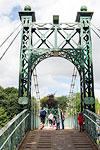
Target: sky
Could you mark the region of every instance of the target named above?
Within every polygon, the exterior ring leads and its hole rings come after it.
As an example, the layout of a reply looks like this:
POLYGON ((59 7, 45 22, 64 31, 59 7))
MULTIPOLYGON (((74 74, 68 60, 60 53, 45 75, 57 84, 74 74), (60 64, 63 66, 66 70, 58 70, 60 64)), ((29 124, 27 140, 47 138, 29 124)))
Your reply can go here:
MULTIPOLYGON (((26 5, 30 5, 32 9, 32 11, 35 11, 36 18, 36 22, 52 22, 53 15, 59 15, 60 21, 61 22, 75 22, 77 12, 80 11, 81 6, 86 5, 88 9, 88 11, 93 11, 94 13, 91 21, 93 25, 94 25, 100 29, 100 1, 98 0, 0 0, 0 45, 6 38, 20 23, 19 14, 18 16, 18 11, 23 11, 25 6, 26 5)), ((56 57, 57 58, 54 57, 46 59, 38 64, 36 68, 37 72, 38 81, 39 85, 40 95, 41 98, 48 95, 52 93, 56 96, 69 95, 70 87, 74 65, 65 59, 56 57)), ((19 82, 19 66, 20 52, 21 38, 21 34, 19 34, 17 38, 10 48, 9 49, 5 56, 0 61, 0 85, 5 88, 8 87, 14 87, 18 88, 19 82)), ((94 74, 94 78, 95 96, 100 102, 100 49, 99 51, 100 39, 92 32, 91 31, 92 37, 92 50, 94 74)), ((9 44, 17 33, 17 30, 14 35, 8 40, 4 46, 0 47, 0 55, 1 57, 3 53, 9 44)), ((78 74, 76 81, 75 88, 74 92, 79 92, 80 90, 79 80, 80 80, 79 76, 78 74)), ((99 35, 100 35, 100 32, 97 31, 99 35)))

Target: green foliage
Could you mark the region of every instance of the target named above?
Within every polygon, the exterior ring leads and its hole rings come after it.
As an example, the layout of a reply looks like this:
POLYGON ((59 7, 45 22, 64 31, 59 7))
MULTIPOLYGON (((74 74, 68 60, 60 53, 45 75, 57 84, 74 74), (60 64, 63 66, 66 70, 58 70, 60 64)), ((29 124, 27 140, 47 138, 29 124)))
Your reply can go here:
POLYGON ((5 94, 9 95, 14 94, 18 94, 18 90, 16 88, 12 87, 9 87, 4 90, 5 92, 5 94))
POLYGON ((1 119, 0 119, 1 123, 0 121, 0 128, 2 127, 10 120, 18 113, 18 107, 17 109, 18 105, 18 89, 17 89, 13 87, 9 87, 4 89, 4 88, 0 86, 0 118, 3 118, 1 119), (3 115, 4 112, 4 117, 3 115))
POLYGON ((4 108, 0 107, 0 129, 6 124, 9 122, 9 117, 7 116, 7 112, 5 112, 4 108))
POLYGON ((99 99, 95 99, 95 113, 98 114, 98 110, 100 113, 100 104, 98 100, 99 99))
MULTIPOLYGON (((67 96, 55 97, 55 98, 59 103, 60 109, 61 109, 65 112, 66 111, 70 114, 74 115, 75 114, 81 112, 81 97, 80 93, 75 93, 77 94, 74 94, 73 98, 65 97, 67 96)), ((99 99, 95 99, 95 111, 97 115, 99 111, 100 114, 100 104, 98 100, 99 99)), ((47 99, 48 101, 48 97, 45 97, 40 100, 41 104, 42 107, 43 105, 43 104, 47 99)))
POLYGON ((68 107, 68 113, 73 115, 77 113, 81 112, 81 100, 80 93, 76 93, 73 97, 74 98, 69 98, 68 107))
POLYGON ((40 100, 40 106, 43 107, 43 103, 47 100, 48 100, 48 96, 45 97, 40 100))
POLYGON ((39 104, 37 100, 33 97, 31 99, 31 110, 34 114, 38 114, 39 112, 39 104))
POLYGON ((81 111, 81 97, 80 93, 76 93, 75 98, 76 109, 76 113, 82 112, 81 111))
MULTIPOLYGON (((68 101, 68 98, 66 96, 62 96, 61 97, 57 97, 53 98, 55 99, 53 104, 52 105, 54 104, 54 108, 55 106, 55 102, 57 102, 57 106, 59 102, 59 106, 61 110, 62 109, 65 113, 68 101)), ((46 106, 43 104, 46 104, 46 100, 48 105, 49 103, 49 101, 53 101, 48 99, 50 98, 47 96, 45 97, 40 100, 41 106, 41 107, 46 106)))
POLYGON ((41 107, 46 107, 47 105, 49 109, 54 108, 52 109, 57 109, 59 102, 56 100, 55 99, 53 94, 52 94, 47 97, 43 97, 45 98, 41 99, 40 103, 41 101, 41 107))
POLYGON ((62 109, 64 113, 66 111, 68 104, 68 98, 66 96, 62 96, 60 97, 56 97, 56 99, 59 103, 60 110, 61 109, 62 109))
POLYGON ((44 107, 48 106, 49 109, 54 108, 52 109, 57 109, 59 102, 53 99, 49 100, 50 99, 46 100, 43 104, 42 107, 44 107))

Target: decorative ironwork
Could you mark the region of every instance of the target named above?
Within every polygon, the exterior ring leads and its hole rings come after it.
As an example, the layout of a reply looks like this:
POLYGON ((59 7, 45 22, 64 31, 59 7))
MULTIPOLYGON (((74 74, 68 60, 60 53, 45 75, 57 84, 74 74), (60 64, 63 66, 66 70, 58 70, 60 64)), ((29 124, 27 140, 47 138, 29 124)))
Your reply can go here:
POLYGON ((18 149, 19 146, 26 133, 29 129, 29 123, 28 125, 29 119, 29 115, 28 110, 25 110, 23 111, 14 118, 5 126, 0 130, 0 150, 5 150, 9 149, 10 150, 14 150, 18 149))
POLYGON ((88 134, 94 142, 98 147, 99 149, 100 147, 100 116, 96 115, 95 113, 88 110, 85 110, 84 113, 84 124, 85 122, 84 126, 85 124, 85 129, 88 134))
POLYGON ((56 22, 56 24, 52 23, 43 23, 45 24, 35 22, 35 16, 34 12, 31 12, 31 10, 20 12, 19 11, 20 16, 23 26, 22 37, 21 48, 20 65, 19 86, 19 97, 26 96, 29 98, 29 103, 28 107, 30 107, 31 89, 31 79, 32 73, 36 65, 43 60, 49 57, 62 57, 68 60, 75 65, 79 73, 80 77, 81 99, 81 110, 82 110, 88 106, 89 110, 95 111, 95 101, 91 103, 91 102, 89 104, 85 103, 84 99, 89 96, 90 102, 91 100, 91 96, 94 100, 94 87, 93 74, 92 53, 91 34, 90 27, 90 23, 93 13, 94 12, 89 12, 85 9, 81 8, 81 11, 77 13, 76 22, 74 23, 62 23, 56 22))
POLYGON ((38 128, 40 124, 40 121, 39 116, 35 115, 31 113, 30 115, 29 110, 25 109, 14 118, 6 125, 0 130, 0 150, 14 150, 18 149, 20 144, 24 138, 25 134, 26 136, 27 131, 31 129, 32 130, 38 128))
POLYGON ((55 118, 57 118, 57 115, 60 115, 60 112, 59 103, 58 106, 56 109, 52 108, 48 108, 48 105, 46 105, 47 117, 46 123, 48 127, 48 117, 50 114, 51 111, 52 113, 55 118))

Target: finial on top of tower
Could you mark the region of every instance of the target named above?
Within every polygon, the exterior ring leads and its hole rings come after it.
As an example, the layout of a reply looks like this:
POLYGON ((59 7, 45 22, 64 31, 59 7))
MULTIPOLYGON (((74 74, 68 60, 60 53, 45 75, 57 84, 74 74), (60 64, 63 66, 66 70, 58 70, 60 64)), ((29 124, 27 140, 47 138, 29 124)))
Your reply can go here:
POLYGON ((81 6, 80 10, 83 11, 87 11, 87 7, 84 5, 82 6, 81 6))
MULTIPOLYGON (((33 11, 31 11, 31 7, 28 5, 27 4, 24 8, 24 11, 20 11, 19 14, 21 22, 23 20, 23 15, 25 18, 24 19, 28 17, 27 16, 29 17, 29 15, 31 19, 32 17, 32 20, 30 21, 35 22, 36 21, 35 14, 35 12, 33 11)), ((28 19, 29 19, 30 18, 28 18, 28 19)))
POLYGON ((85 17, 87 17, 91 19, 93 15, 93 12, 87 11, 87 7, 83 5, 82 7, 81 7, 79 12, 78 13, 77 11, 76 22, 80 22, 80 18, 85 17))
POLYGON ((31 11, 31 7, 28 5, 27 4, 24 8, 25 11, 31 11))

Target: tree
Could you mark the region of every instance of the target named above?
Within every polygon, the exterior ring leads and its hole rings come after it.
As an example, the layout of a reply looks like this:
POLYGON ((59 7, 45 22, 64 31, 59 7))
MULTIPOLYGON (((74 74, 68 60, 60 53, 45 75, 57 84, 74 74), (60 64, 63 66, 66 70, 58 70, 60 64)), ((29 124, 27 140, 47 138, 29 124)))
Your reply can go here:
POLYGON ((31 111, 35 114, 39 113, 39 104, 37 100, 33 97, 31 99, 31 111))
POLYGON ((69 114, 73 115, 78 113, 81 112, 81 100, 80 93, 75 93, 77 94, 74 94, 72 98, 68 98, 68 110, 69 114))
POLYGON ((5 92, 4 87, 3 89, 0 85, 0 107, 2 107, 7 108, 7 104, 8 96, 5 92))
POLYGON ((42 107, 46 107, 47 104, 49 109, 52 108, 57 109, 59 102, 58 101, 54 99, 54 95, 52 94, 50 95, 49 95, 48 99, 44 101, 43 100, 43 104, 42 102, 41 105, 42 107))
POLYGON ((6 109, 8 113, 7 113, 10 119, 11 120, 14 116, 18 114, 18 93, 10 93, 9 96, 8 105, 7 109, 6 109))
POLYGON ((7 112, 5 112, 4 108, 0 107, 0 129, 9 122, 9 117, 7 116, 7 112))
POLYGON ((4 92, 4 89, 1 85, 0 88, 0 92, 4 92))
POLYGON ((18 111, 18 89, 14 88, 15 87, 11 87, 5 88, 5 89, 0 86, 0 110, 1 108, 0 118, 4 119, 2 121, 2 126, 4 125, 16 115, 17 115, 18 111))
POLYGON ((40 106, 43 107, 43 103, 47 100, 48 100, 48 96, 45 97, 40 100, 40 106))
POLYGON ((68 98, 66 96, 62 96, 60 97, 56 97, 56 99, 59 103, 59 105, 60 109, 61 109, 65 112, 67 108, 68 104, 68 98))
POLYGON ((9 95, 12 94, 18 94, 18 89, 13 87, 9 87, 4 89, 5 94, 9 95))
POLYGON ((95 100, 95 113, 98 114, 100 113, 100 104, 97 98, 95 100))

